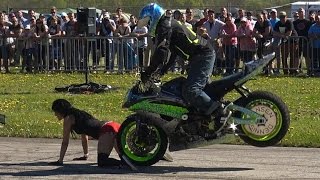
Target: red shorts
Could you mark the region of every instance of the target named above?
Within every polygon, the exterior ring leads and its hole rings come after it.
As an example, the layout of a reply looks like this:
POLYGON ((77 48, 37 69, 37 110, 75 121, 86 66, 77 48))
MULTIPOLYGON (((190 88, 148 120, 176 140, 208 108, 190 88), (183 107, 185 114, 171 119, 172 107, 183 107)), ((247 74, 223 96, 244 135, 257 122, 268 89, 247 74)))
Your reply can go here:
POLYGON ((116 134, 117 134, 119 130, 121 125, 119 123, 111 121, 108 122, 107 122, 102 126, 101 130, 101 134, 107 133, 108 132, 112 132, 116 134))

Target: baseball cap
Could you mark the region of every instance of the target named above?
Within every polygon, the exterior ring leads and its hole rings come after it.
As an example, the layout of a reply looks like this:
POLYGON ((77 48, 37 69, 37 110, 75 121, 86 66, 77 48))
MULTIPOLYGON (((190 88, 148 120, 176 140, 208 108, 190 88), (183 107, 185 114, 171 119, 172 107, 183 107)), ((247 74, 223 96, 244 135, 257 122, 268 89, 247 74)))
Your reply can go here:
POLYGON ((63 12, 62 11, 61 16, 66 17, 67 15, 67 13, 63 12))
POLYGON ((242 22, 247 22, 247 18, 245 17, 243 17, 239 20, 242 22))
POLYGON ((277 13, 277 10, 275 9, 270 9, 272 10, 269 12, 273 12, 277 13))
POLYGON ((287 16, 286 12, 284 11, 280 11, 279 16, 287 16))

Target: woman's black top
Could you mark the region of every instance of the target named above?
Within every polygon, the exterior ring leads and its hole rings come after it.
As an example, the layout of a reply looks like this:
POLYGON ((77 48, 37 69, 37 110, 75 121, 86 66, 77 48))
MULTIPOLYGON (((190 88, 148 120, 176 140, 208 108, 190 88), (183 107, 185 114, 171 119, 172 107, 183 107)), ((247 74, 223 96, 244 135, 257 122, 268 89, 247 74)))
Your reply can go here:
POLYGON ((98 120, 88 113, 84 111, 75 108, 71 108, 68 112, 67 115, 73 115, 75 119, 75 123, 72 127, 72 130, 76 132, 78 134, 85 134, 92 137, 96 139, 98 139, 100 135, 101 127, 106 123, 98 120))

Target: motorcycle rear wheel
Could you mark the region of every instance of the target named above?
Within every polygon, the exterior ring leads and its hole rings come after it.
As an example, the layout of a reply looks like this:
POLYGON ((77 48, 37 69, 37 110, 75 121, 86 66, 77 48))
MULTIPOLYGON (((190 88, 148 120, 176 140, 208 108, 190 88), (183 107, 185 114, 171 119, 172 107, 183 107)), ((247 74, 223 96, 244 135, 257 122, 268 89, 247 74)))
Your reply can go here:
MULTIPOLYGON (((237 127, 241 132, 239 136, 243 141, 251 145, 259 147, 263 147, 272 146, 280 142, 287 132, 290 124, 290 116, 289 111, 287 107, 283 101, 276 95, 266 91, 255 91, 250 94, 247 98, 241 98, 235 103, 238 105, 249 109, 254 111, 263 116, 267 119, 266 123, 260 124, 238 125, 237 127)), ((245 118, 245 114, 239 112, 237 115, 238 118, 245 118)))
POLYGON ((137 124, 136 122, 137 118, 142 118, 137 114, 130 116, 122 123, 117 136, 117 144, 121 155, 125 155, 133 164, 140 166, 148 166, 152 165, 156 163, 162 159, 167 149, 168 144, 168 140, 166 135, 164 131, 159 127, 155 125, 147 125, 147 129, 151 131, 144 137, 140 138, 137 134, 137 124))

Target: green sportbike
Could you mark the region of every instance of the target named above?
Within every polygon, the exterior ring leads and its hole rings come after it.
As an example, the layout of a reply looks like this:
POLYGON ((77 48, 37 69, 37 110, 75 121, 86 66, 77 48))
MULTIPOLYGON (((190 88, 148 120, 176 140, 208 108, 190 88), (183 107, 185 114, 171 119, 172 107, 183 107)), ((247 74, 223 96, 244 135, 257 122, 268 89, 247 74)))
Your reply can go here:
POLYGON ((207 116, 197 113, 195 109, 183 99, 181 92, 182 86, 186 79, 184 77, 180 77, 167 82, 159 86, 160 91, 146 95, 137 93, 132 88, 128 92, 123 106, 134 112, 134 114, 128 116, 121 126, 117 138, 117 144, 121 154, 131 161, 133 164, 141 166, 150 166, 162 159, 167 149, 170 151, 175 151, 193 148, 220 143, 227 134, 234 134, 238 136, 245 142, 251 145, 261 147, 271 146, 279 143, 286 134, 290 124, 290 117, 288 108, 281 98, 271 92, 263 91, 251 91, 243 85, 262 71, 265 66, 275 58, 275 54, 271 53, 258 60, 247 63, 242 71, 212 82, 208 83, 204 90, 213 100, 220 101, 224 106, 224 116, 207 116), (229 101, 225 99, 225 95, 235 90, 240 95, 235 101, 229 101))

